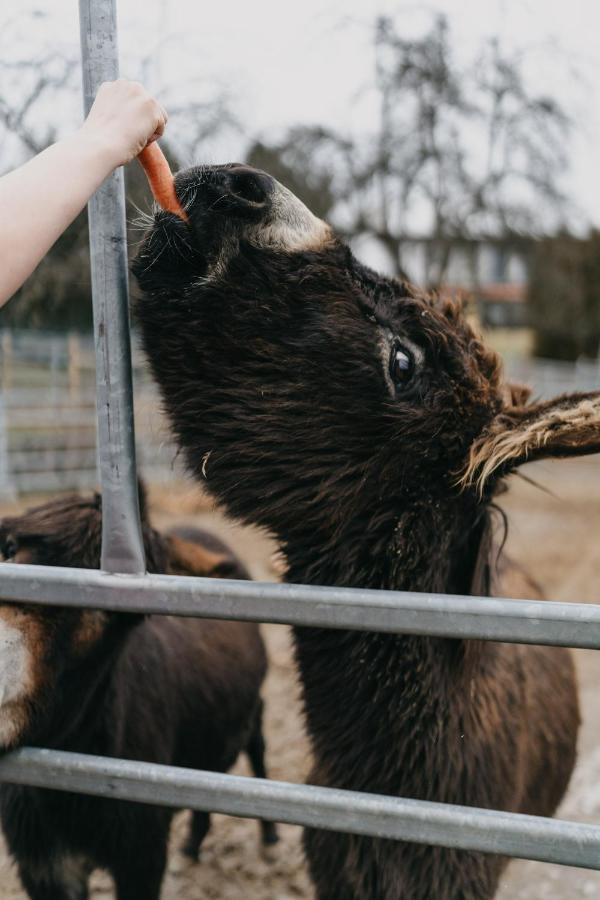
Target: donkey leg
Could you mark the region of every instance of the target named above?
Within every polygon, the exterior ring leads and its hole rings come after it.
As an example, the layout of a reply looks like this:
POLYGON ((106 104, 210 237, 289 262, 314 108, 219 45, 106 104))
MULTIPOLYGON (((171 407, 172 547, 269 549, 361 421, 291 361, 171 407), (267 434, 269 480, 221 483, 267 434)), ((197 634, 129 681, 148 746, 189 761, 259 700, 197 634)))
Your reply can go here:
POLYGON ((161 887, 166 865, 166 849, 155 848, 148 857, 126 866, 120 866, 114 870, 113 874, 116 885, 116 894, 117 900, 160 900, 161 887))
POLYGON ((210 828, 210 813, 199 811, 193 811, 188 834, 186 839, 181 848, 181 852, 187 857, 194 861, 198 861, 200 854, 201 845, 210 828))
MULTIPOLYGON (((256 711, 252 731, 246 749, 254 776, 261 778, 267 778, 265 762, 265 743, 263 733, 263 713, 264 705, 262 699, 259 699, 259 704, 256 711)), ((262 820, 260 822, 263 845, 272 845, 278 842, 279 838, 276 826, 272 821, 262 820)))
POLYGON ((167 861, 167 846, 169 833, 170 817, 165 816, 163 810, 154 810, 155 814, 135 819, 135 826, 123 841, 122 852, 110 867, 115 881, 117 900, 159 900, 167 861))

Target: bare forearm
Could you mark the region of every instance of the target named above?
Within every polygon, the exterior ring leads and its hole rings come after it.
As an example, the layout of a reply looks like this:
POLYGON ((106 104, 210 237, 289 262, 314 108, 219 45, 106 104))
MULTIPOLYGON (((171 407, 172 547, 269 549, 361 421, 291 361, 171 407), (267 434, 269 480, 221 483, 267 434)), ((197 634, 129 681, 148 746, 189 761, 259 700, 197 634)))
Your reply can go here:
POLYGON ((0 179, 0 307, 22 285, 63 231, 75 218, 112 170, 136 157, 149 142, 162 135, 167 119, 166 111, 136 82, 120 79, 102 84, 87 118, 75 135, 52 146, 20 168, 0 179))
POLYGON ((0 305, 6 302, 32 272, 60 235, 84 207, 91 196, 118 163, 110 147, 93 137, 80 132, 54 145, 21 167, 0 179, 0 247, 2 251, 2 263, 0 267, 0 305))

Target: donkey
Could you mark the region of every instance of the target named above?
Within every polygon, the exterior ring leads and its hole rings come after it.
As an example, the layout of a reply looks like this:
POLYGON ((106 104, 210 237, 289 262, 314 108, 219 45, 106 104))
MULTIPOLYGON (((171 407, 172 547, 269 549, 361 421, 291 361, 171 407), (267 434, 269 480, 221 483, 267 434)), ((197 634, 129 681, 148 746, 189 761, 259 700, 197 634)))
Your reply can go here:
MULTIPOLYGON (((221 621, 189 620, 77 609, 0 604, 0 751, 26 744, 225 772, 245 750, 256 774, 266 778, 260 690, 266 671, 265 648, 256 625, 221 621)), ((0 818, 24 887, 31 900, 87 900, 88 878, 94 867, 106 868, 115 878, 118 900, 158 900, 165 866, 172 809, 7 784, 0 786, 0 818)), ((99 568, 102 521, 100 496, 89 498, 74 496, 60 498, 0 523, 0 552, 7 563, 99 568)), ((142 501, 143 532, 148 570, 170 574, 248 578, 247 570, 228 547, 212 535, 183 529, 164 537, 151 527, 142 501)), ((210 824, 209 813, 194 811, 183 852, 195 860, 210 824)), ((273 843, 278 837, 273 823, 262 822, 263 843, 273 843)))
MULTIPOLYGON (((499 357, 482 343, 457 305, 364 267, 333 231, 268 174, 237 164, 189 169, 176 175, 175 185, 190 222, 159 211, 133 265, 142 293, 136 305, 145 349, 174 430, 191 469, 233 516, 270 530, 279 541, 287 564, 286 580, 297 583, 485 595, 494 588, 493 500, 509 473, 528 460, 600 452, 600 395, 576 394, 541 403, 530 403, 526 391, 504 382, 499 357)), ((297 627, 293 635, 315 765, 309 778, 312 784, 540 815, 552 815, 564 793, 574 764, 579 717, 572 658, 566 649, 297 627)), ((305 849, 318 900, 483 900, 494 896, 505 860, 496 856, 312 830, 305 831, 305 849)))

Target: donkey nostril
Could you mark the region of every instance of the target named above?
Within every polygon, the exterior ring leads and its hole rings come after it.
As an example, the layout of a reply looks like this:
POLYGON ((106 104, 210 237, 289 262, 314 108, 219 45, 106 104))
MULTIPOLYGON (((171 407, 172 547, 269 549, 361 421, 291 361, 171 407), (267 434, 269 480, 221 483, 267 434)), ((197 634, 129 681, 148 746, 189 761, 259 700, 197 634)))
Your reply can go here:
POLYGON ((232 194, 236 197, 247 202, 255 204, 263 204, 266 202, 271 189, 271 180, 269 176, 247 169, 229 172, 229 188, 232 194))
POLYGON ((206 210, 220 218, 231 216, 251 219, 255 221, 266 215, 270 208, 272 199, 277 190, 277 182, 265 172, 240 163, 232 163, 202 171, 199 181, 200 195, 200 203, 206 203, 206 210))

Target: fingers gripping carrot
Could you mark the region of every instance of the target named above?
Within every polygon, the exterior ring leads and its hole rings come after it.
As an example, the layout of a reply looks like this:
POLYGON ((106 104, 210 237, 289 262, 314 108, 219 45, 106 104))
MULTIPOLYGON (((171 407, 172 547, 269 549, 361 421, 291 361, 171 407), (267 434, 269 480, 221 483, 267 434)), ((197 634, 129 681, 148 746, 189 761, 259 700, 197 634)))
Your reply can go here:
POLYGON ((145 147, 140 153, 138 158, 145 171, 154 197, 158 204, 165 210, 173 213, 187 221, 188 217, 181 205, 175 191, 174 184, 174 179, 167 160, 157 143, 153 142, 145 147))

